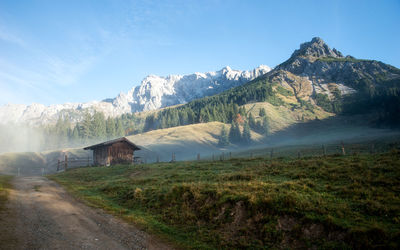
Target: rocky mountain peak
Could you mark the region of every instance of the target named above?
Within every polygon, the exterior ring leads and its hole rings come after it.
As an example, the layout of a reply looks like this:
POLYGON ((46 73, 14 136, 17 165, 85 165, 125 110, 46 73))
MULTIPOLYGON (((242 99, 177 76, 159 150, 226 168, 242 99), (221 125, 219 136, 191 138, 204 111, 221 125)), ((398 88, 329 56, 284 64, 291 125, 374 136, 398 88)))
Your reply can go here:
POLYGON ((342 53, 334 49, 329 48, 329 47, 322 39, 318 37, 314 37, 310 42, 306 42, 300 45, 300 49, 296 50, 295 51, 292 55, 292 59, 294 57, 308 57, 306 58, 313 57, 330 57, 339 58, 343 57, 342 53))

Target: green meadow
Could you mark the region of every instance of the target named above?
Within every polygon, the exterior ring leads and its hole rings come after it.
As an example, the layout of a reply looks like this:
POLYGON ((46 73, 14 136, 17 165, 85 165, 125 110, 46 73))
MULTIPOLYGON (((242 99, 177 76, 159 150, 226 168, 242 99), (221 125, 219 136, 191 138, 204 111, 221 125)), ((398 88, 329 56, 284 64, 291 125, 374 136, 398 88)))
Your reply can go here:
POLYGON ((50 176, 77 197, 88 204, 105 210, 130 222, 179 248, 206 249, 259 248, 306 248, 310 247, 351 249, 374 248, 400 248, 400 151, 393 150, 388 153, 316 156, 297 158, 282 157, 276 158, 234 158, 222 161, 202 161, 113 166, 72 169, 66 172, 50 176))

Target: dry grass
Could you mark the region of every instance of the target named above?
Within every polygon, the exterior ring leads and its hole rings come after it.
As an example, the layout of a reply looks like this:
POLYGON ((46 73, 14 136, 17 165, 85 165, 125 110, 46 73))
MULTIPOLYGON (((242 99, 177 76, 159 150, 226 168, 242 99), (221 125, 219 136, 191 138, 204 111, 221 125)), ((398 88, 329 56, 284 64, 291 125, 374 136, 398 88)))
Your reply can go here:
MULTIPOLYGON (((223 125, 229 130, 229 125, 218 122, 212 122, 208 123, 205 123, 189 125, 157 130, 126 137, 136 144, 145 147, 154 153, 148 156, 154 161, 157 154, 162 160, 166 161, 171 159, 171 154, 175 153, 178 160, 195 159, 197 153, 201 153, 201 155, 209 155, 215 152, 219 152, 221 150, 218 146, 218 139, 223 125)), ((259 134, 252 131, 252 138, 256 144, 263 137, 259 134)), ((146 152, 137 151, 137 155, 141 156, 141 154, 146 152)), ((233 149, 236 147, 232 144, 233 149)))
POLYGON ((12 188, 11 187, 10 182, 12 178, 11 176, 0 175, 0 211, 4 209, 5 203, 7 202, 8 196, 8 189, 12 188))
POLYGON ((316 116, 319 119, 324 119, 333 115, 322 110, 316 108, 313 112, 301 108, 301 111, 296 109, 292 110, 289 106, 275 106, 269 103, 265 102, 258 102, 244 105, 247 111, 251 112, 253 116, 257 119, 261 119, 259 116, 259 111, 262 107, 265 109, 270 122, 271 129, 271 133, 281 131, 301 121, 303 114, 305 121, 310 120, 314 120, 316 116))

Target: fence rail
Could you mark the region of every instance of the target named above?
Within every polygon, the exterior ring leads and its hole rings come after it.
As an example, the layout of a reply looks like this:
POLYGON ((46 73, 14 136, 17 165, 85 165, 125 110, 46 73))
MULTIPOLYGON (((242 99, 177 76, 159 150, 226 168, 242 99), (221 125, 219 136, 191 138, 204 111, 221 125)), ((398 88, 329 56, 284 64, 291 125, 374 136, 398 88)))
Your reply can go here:
POLYGON ((65 154, 64 160, 58 160, 56 164, 57 164, 57 172, 64 171, 68 169, 69 168, 73 168, 85 166, 89 166, 93 165, 93 159, 89 157, 85 158, 68 158, 67 154, 66 156, 65 154))

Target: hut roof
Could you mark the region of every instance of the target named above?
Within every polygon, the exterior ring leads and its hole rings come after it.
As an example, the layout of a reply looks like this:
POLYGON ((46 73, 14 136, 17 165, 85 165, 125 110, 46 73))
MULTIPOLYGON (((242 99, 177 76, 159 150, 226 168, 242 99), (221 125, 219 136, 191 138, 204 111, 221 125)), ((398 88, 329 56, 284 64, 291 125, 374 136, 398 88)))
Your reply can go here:
POLYGON ((111 145, 120 142, 125 142, 134 148, 132 149, 135 150, 140 150, 140 148, 125 137, 121 137, 123 138, 120 138, 104 142, 90 146, 84 148, 84 150, 92 150, 96 148, 111 145))

